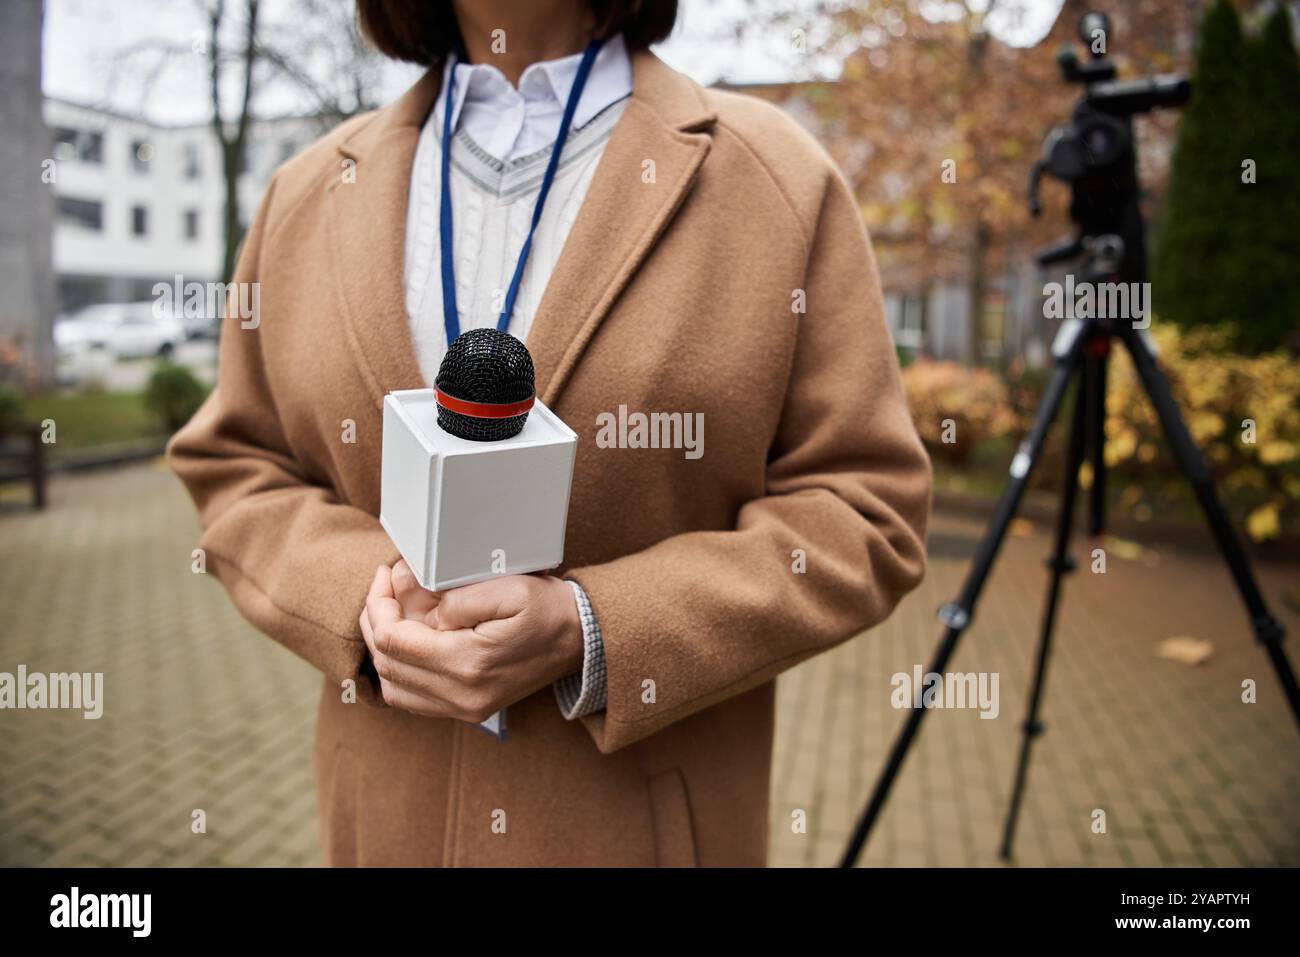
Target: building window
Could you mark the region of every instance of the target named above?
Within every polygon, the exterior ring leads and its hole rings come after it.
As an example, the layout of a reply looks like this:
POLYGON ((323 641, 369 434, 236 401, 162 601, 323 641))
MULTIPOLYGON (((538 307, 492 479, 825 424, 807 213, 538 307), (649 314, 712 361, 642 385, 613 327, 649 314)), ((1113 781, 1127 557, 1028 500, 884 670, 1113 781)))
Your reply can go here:
POLYGON ((64 196, 58 196, 57 201, 57 218, 60 223, 98 232, 103 230, 103 206, 101 202, 64 196))
POLYGON ((77 148, 78 132, 74 129, 63 127, 55 127, 53 131, 54 145, 54 158, 59 161, 75 160, 77 156, 77 148))
POLYGON ((88 305, 111 301, 110 281, 104 277, 69 274, 59 274, 56 279, 57 308, 61 316, 67 316, 88 305))
POLYGON ((103 133, 93 132, 67 127, 56 127, 53 132, 54 136, 54 158, 61 161, 76 160, 88 163, 103 164, 103 133))
POLYGON ((924 344, 923 316, 925 305, 924 292, 918 295, 907 295, 901 298, 898 309, 897 324, 894 337, 897 345, 908 349, 919 350, 924 344))
POLYGON ((131 212, 132 234, 138 237, 142 237, 147 235, 148 221, 147 210, 144 206, 132 206, 131 212))
POLYGON ((188 180, 197 180, 201 174, 200 152, 198 143, 191 143, 183 144, 182 153, 182 165, 184 178, 188 180))
POLYGON ((103 134, 98 132, 84 133, 84 142, 80 158, 86 163, 103 164, 103 134))
POLYGON ((140 174, 148 174, 154 154, 154 146, 146 140, 132 140, 131 145, 131 164, 134 172, 140 174))
MULTIPOLYGON (((126 301, 136 303, 149 302, 157 298, 153 290, 158 280, 133 278, 128 281, 126 301)), ((168 280, 162 280, 170 284, 168 280)))
POLYGON ((1005 337, 1006 315, 1006 299, 1000 290, 989 290, 986 294, 982 307, 979 327, 981 352, 983 357, 992 360, 1001 359, 1005 337))
POLYGON ((184 238, 191 241, 199 239, 199 213, 197 209, 189 209, 184 211, 183 218, 183 230, 184 238))

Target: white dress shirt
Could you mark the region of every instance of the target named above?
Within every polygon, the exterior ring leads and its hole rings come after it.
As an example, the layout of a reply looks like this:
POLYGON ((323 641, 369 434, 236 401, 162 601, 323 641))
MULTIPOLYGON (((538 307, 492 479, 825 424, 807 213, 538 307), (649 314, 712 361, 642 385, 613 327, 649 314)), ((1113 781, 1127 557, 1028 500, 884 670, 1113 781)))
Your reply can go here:
MULTIPOLYGON (((453 95, 453 129, 461 129, 490 155, 507 163, 552 145, 556 139, 566 103, 583 55, 576 54, 556 60, 534 63, 524 69, 517 90, 496 67, 489 64, 456 63, 456 89, 453 95)), ((624 40, 619 34, 603 43, 592 66, 583 95, 575 110, 572 129, 581 129, 609 105, 630 95, 632 88, 631 68, 624 40)), ((441 135, 445 96, 439 95, 432 116, 437 133, 441 135)), ((445 91, 452 66, 450 60, 444 68, 441 90, 445 91)))

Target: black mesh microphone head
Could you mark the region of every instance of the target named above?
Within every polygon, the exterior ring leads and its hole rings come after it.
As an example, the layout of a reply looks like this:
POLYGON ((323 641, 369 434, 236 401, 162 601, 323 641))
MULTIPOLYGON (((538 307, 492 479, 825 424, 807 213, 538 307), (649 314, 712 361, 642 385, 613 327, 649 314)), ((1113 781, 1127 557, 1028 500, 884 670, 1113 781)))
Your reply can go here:
POLYGON ((460 438, 475 441, 496 441, 517 435, 524 427, 534 397, 535 379, 532 358, 522 342, 510 334, 489 327, 468 330, 459 335, 451 345, 441 363, 435 384, 438 395, 438 424, 445 431, 460 438))

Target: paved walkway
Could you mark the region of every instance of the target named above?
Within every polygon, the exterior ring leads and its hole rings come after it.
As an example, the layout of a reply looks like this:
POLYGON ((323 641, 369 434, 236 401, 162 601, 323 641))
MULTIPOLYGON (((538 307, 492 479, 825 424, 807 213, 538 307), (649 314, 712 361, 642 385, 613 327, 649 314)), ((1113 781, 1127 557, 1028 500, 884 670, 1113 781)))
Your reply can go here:
MULTIPOLYGON (((244 624, 216 584, 189 572, 196 525, 183 490, 160 465, 56 478, 46 514, 9 510, 0 515, 0 594, 5 596, 0 671, 105 671, 110 706, 98 722, 68 712, 0 711, 0 865, 312 864, 318 862, 310 762, 311 731, 318 684, 312 669, 244 624), (195 810, 205 812, 206 834, 191 830, 195 810)), ((1047 732, 1037 746, 1017 849, 1020 863, 1056 865, 1300 865, 1300 741, 1265 659, 1253 645, 1225 572, 1209 555, 1149 550, 1136 562, 1111 555, 1105 576, 1082 571, 1069 582, 1045 711, 1047 732), (1156 643, 1176 634, 1210 639, 1215 649, 1210 661, 1194 667, 1155 657, 1156 643), (1239 687, 1246 677, 1257 680, 1259 704, 1241 704, 1239 687), (1095 811, 1105 811, 1105 834, 1092 833, 1095 811)), ((834 864, 904 713, 890 706, 890 676, 928 660, 939 633, 932 610, 957 591, 980 526, 966 519, 940 515, 934 523, 931 576, 885 626, 791 672, 782 679, 773 794, 772 863, 789 866, 834 864)), ((982 721, 974 710, 935 711, 929 717, 864 859, 882 865, 995 865, 1039 613, 1046 541, 1040 530, 1025 529, 1009 543, 952 668, 999 674, 1000 716, 982 721)), ((1293 634, 1300 634, 1300 615, 1282 606, 1279 595, 1300 575, 1300 565, 1261 568, 1264 588, 1293 634)))

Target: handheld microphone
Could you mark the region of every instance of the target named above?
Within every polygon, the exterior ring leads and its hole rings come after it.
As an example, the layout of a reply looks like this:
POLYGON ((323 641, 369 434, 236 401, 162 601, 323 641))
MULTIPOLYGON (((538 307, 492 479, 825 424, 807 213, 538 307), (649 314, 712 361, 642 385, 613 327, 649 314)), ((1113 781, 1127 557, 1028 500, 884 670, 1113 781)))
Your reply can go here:
POLYGON ((535 401, 535 373, 531 355, 520 340, 495 328, 486 327, 468 330, 459 335, 450 346, 440 365, 435 384, 438 426, 444 431, 459 438, 479 442, 497 441, 515 436, 522 431, 535 401))

